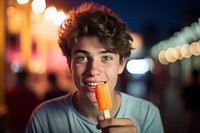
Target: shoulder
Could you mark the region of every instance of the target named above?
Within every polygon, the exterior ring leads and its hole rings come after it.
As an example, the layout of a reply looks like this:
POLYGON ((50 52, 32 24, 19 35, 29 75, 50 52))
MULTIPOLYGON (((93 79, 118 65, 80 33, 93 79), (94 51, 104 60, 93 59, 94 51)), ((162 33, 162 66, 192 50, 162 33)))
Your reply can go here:
POLYGON ((34 130, 38 132, 60 132, 64 130, 67 130, 67 124, 71 123, 67 120, 73 120, 74 113, 72 105, 72 97, 74 93, 69 93, 69 94, 50 100, 44 102, 37 107, 32 114, 29 121, 27 130, 30 130, 31 133, 33 129, 34 130), (51 130, 53 131, 50 131, 51 130))
POLYGON ((158 111, 158 107, 153 103, 152 102, 145 99, 144 99, 130 95, 123 93, 120 92, 120 93, 122 97, 122 104, 125 103, 128 108, 129 108, 145 111, 147 112, 152 111, 158 111))
POLYGON ((69 94, 62 96, 49 100, 46 101, 42 103, 35 109, 33 113, 36 114, 47 114, 49 112, 54 113, 52 112, 57 112, 64 109, 64 108, 68 108, 70 106, 70 102, 73 95, 73 93, 69 93, 69 94))
POLYGON ((122 104, 119 116, 123 116, 131 118, 134 122, 139 132, 158 132, 163 133, 163 129, 162 122, 159 109, 155 104, 150 101, 148 101, 144 99, 133 96, 123 93, 121 93, 122 97, 122 104))
POLYGON ((139 98, 141 97, 137 97, 124 93, 120 92, 121 95, 123 100, 127 102, 131 102, 133 104, 141 104, 150 105, 154 105, 152 102, 145 99, 139 98))

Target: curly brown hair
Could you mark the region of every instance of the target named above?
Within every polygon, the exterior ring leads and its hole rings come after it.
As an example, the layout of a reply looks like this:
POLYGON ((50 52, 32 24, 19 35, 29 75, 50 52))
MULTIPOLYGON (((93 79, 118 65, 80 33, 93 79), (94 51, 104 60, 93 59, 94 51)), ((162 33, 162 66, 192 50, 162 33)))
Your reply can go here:
POLYGON ((69 17, 64 21, 60 27, 59 32, 59 38, 58 43, 63 53, 67 58, 69 61, 71 58, 71 51, 72 47, 78 43, 80 37, 87 36, 96 36, 101 41, 105 48, 107 50, 113 53, 119 54, 120 58, 121 59, 125 57, 129 57, 131 53, 132 47, 131 43, 133 40, 128 31, 128 29, 126 23, 119 18, 111 9, 103 5, 100 5, 96 3, 90 2, 88 3, 84 3, 76 10, 72 10, 68 12, 69 17))

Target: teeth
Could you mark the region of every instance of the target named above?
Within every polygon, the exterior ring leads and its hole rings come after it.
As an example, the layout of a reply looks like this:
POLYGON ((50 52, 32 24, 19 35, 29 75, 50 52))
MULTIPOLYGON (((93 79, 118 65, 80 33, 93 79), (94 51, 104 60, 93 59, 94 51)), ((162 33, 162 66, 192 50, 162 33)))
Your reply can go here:
POLYGON ((102 84, 104 82, 98 82, 96 83, 92 82, 88 82, 87 85, 91 86, 95 86, 99 84, 102 84))

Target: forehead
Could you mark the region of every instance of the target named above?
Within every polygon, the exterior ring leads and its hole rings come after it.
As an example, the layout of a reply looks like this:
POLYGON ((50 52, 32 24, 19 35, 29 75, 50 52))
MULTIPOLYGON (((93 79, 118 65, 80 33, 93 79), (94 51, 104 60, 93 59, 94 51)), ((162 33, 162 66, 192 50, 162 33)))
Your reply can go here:
POLYGON ((86 37, 81 37, 76 45, 73 47, 71 52, 73 53, 78 50, 82 50, 94 52, 97 51, 105 51, 106 49, 104 47, 103 43, 101 43, 97 37, 91 36, 84 36, 86 37))

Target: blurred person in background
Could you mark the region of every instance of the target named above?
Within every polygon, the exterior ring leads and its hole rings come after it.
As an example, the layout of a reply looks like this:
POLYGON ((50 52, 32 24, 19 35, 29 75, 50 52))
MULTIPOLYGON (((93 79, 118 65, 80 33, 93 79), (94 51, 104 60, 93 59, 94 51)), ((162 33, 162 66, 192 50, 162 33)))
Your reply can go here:
POLYGON ((191 73, 189 80, 189 84, 184 87, 183 86, 182 95, 184 106, 184 108, 186 112, 189 129, 188 133, 200 133, 200 88, 199 75, 199 71, 197 70, 193 70, 191 73))
POLYGON ((56 73, 49 73, 47 79, 48 77, 48 80, 50 84, 50 90, 48 91, 47 92, 45 96, 45 100, 47 100, 61 96, 65 95, 66 93, 67 95, 67 92, 61 89, 58 84, 56 73))
POLYGON ((7 125, 11 133, 24 133, 25 131, 26 126, 30 116, 35 107, 40 103, 35 94, 32 92, 27 84, 27 80, 29 75, 29 73, 27 70, 23 69, 23 70, 17 73, 16 74, 16 85, 13 87, 6 89, 6 95, 5 99, 7 108, 8 110, 7 121, 7 125))

